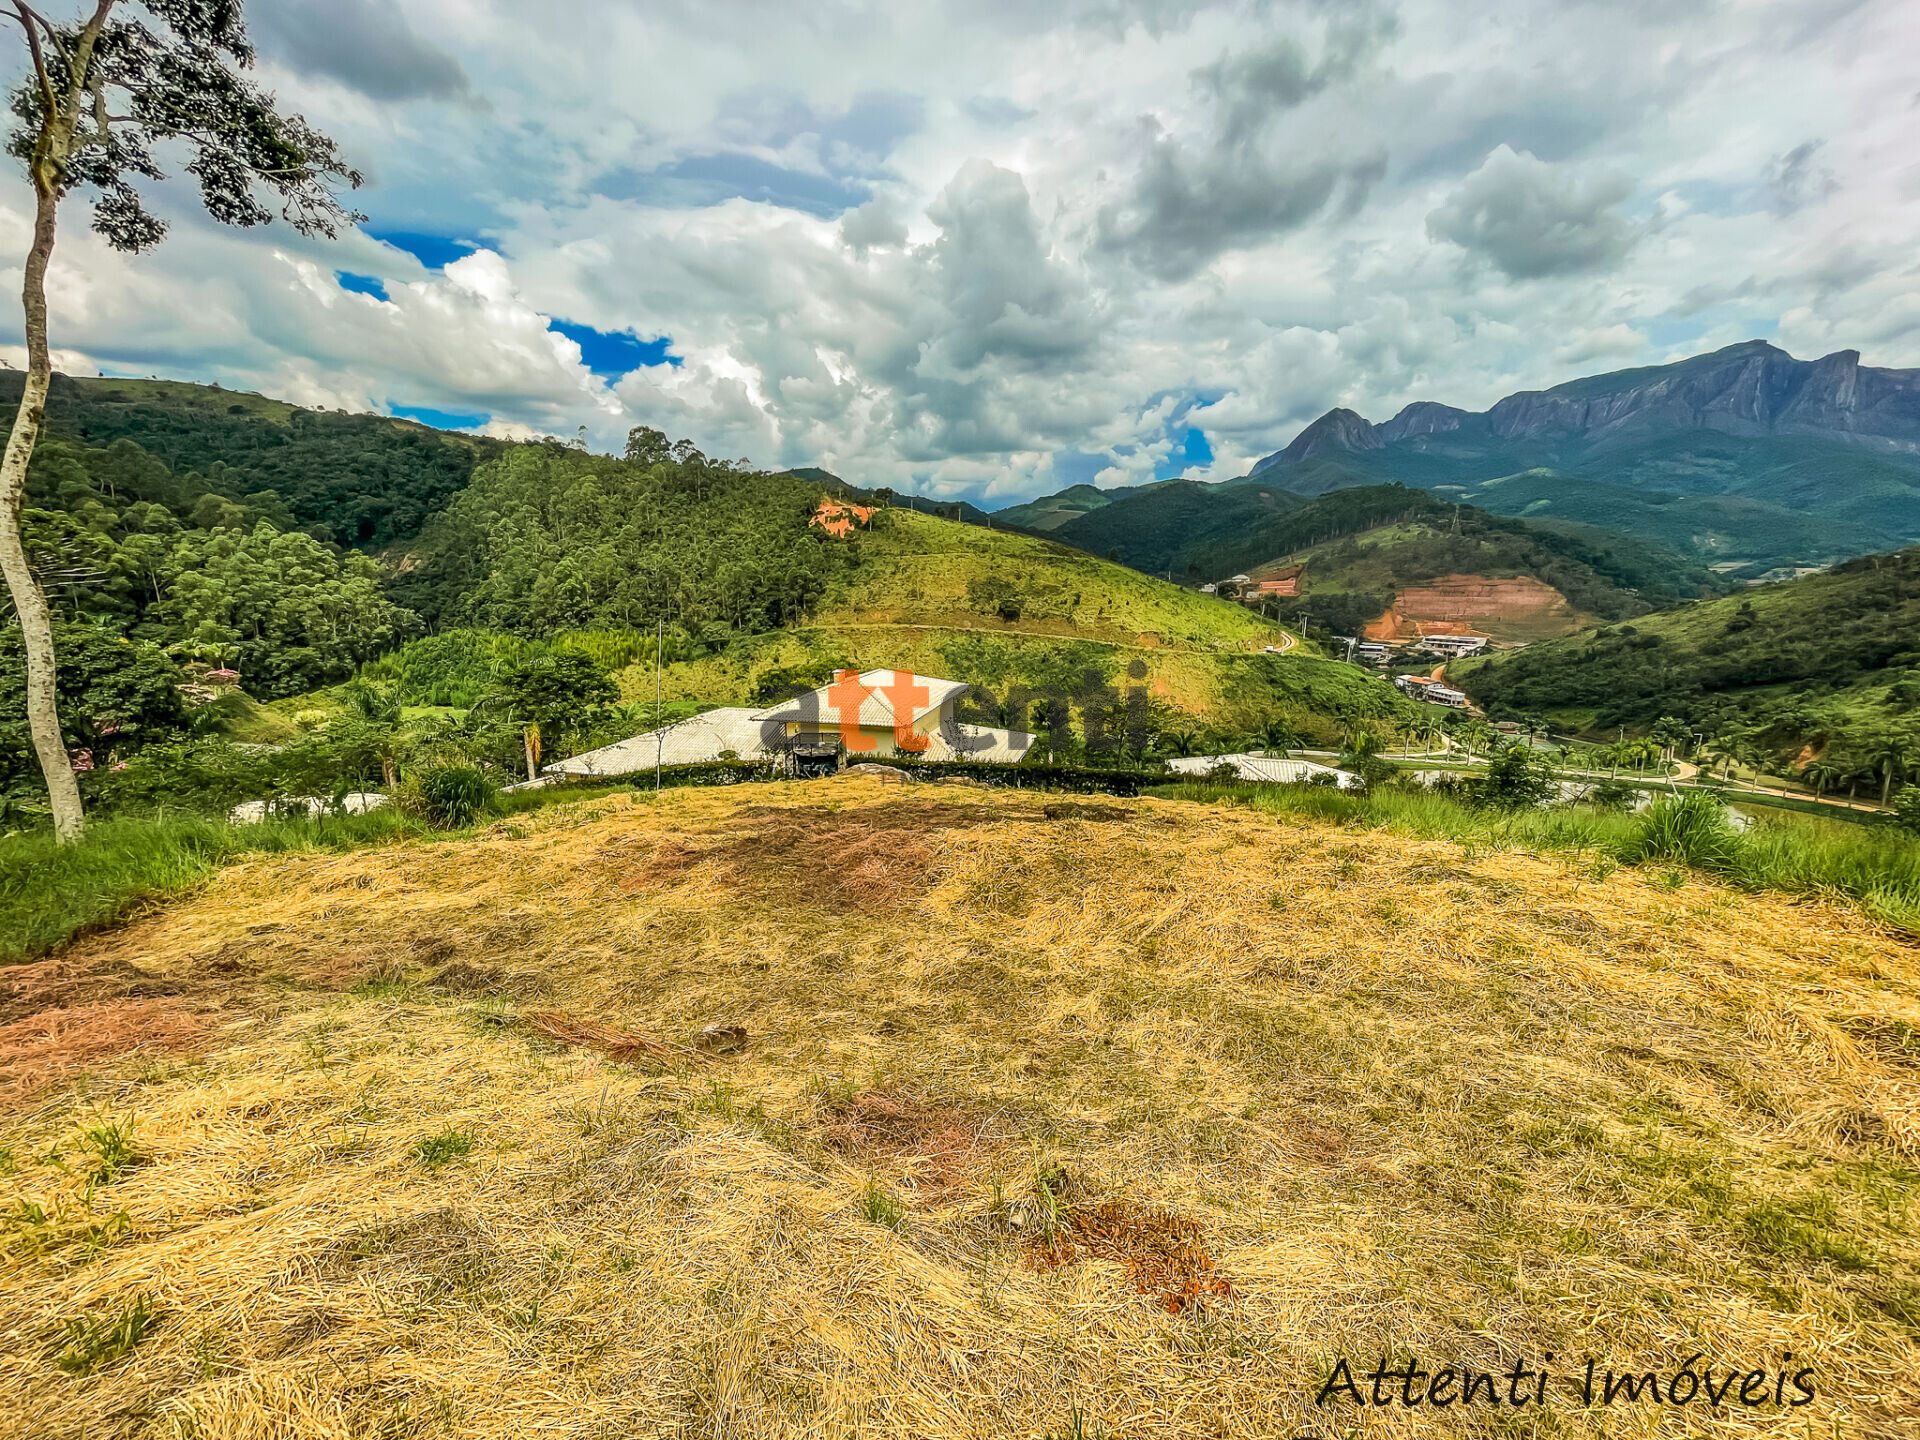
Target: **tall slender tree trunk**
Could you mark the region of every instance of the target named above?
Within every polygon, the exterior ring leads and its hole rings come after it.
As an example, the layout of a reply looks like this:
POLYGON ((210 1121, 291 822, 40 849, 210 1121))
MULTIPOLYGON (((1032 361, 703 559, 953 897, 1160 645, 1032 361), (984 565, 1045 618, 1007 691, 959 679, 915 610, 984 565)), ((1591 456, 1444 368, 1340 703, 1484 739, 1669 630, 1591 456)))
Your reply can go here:
POLYGON ((29 364, 17 417, 0 462, 0 571, 5 578, 23 635, 26 673, 26 708, 32 741, 47 787, 58 842, 77 842, 83 828, 84 814, 74 771, 61 733, 56 704, 56 665, 49 611, 44 594, 23 550, 20 518, 28 467, 42 425, 51 374, 47 332, 46 273, 55 237, 57 195, 36 175, 36 214, 33 243, 24 268, 23 303, 29 364))

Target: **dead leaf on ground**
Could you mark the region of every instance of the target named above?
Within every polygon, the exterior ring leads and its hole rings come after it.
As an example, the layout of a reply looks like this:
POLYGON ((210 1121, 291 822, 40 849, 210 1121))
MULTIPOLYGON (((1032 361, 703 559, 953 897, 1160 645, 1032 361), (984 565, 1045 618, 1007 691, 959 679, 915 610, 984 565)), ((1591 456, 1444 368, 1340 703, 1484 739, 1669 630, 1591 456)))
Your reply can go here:
POLYGON ((1036 1269, 1053 1270, 1090 1257, 1118 1262, 1139 1293, 1153 1295, 1157 1303, 1173 1315, 1235 1296, 1231 1279, 1215 1271, 1213 1259, 1200 1242, 1200 1228, 1196 1221, 1163 1209, 1140 1209, 1112 1200, 1093 1207, 1069 1207, 1065 1223, 1050 1236, 1030 1241, 1027 1256, 1036 1269))

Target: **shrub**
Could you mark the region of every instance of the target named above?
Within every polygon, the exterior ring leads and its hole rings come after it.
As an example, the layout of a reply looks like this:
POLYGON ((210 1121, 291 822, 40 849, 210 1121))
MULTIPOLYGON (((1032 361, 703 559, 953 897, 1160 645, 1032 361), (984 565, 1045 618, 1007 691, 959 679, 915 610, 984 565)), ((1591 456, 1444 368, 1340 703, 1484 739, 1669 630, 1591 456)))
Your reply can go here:
POLYGON ((1910 785, 1904 787, 1894 799, 1892 807, 1894 824, 1912 834, 1920 835, 1920 785, 1910 785))
POLYGON ((1598 782, 1588 793, 1586 799, 1598 809, 1613 812, 1625 811, 1632 807, 1638 794, 1637 787, 1628 782, 1615 779, 1598 782))
POLYGON ((150 745, 135 754, 123 769, 94 777, 94 790, 103 811, 124 813, 185 812, 213 817, 226 815, 237 803, 271 794, 276 784, 272 752, 244 748, 216 735, 150 745))
POLYGON ((496 783, 482 771, 470 766, 446 765, 429 769, 420 776, 409 798, 421 817, 442 828, 461 828, 471 824, 493 807, 498 793, 496 783))
POLYGON ((1489 762, 1485 774, 1474 783, 1474 794, 1477 802, 1492 809, 1515 810, 1534 808, 1544 803, 1555 793, 1556 785, 1550 763, 1540 752, 1521 742, 1514 742, 1495 753, 1489 762))
POLYGON ((1622 858, 1632 864, 1652 860, 1667 860, 1702 869, 1723 869, 1737 857, 1740 840, 1730 821, 1727 807, 1717 795, 1705 790, 1693 790, 1659 799, 1641 818, 1622 848, 1622 858))

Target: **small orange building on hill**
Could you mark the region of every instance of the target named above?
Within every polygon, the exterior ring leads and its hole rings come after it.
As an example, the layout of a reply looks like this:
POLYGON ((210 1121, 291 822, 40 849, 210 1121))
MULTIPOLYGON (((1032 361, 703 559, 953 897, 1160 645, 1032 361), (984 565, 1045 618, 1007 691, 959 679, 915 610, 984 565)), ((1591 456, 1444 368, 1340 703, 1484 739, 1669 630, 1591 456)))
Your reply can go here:
POLYGON ((811 519, 811 523, 817 525, 836 538, 845 538, 855 528, 865 528, 878 507, 866 507, 836 501, 823 495, 811 519))

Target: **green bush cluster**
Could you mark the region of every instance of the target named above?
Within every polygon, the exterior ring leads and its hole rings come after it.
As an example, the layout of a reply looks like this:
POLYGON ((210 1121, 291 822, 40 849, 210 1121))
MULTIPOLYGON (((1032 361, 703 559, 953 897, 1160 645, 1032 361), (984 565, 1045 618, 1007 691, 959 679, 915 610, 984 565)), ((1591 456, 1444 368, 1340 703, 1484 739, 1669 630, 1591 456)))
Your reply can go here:
POLYGON ((417 777, 398 800, 431 824, 441 828, 463 828, 471 825, 494 808, 499 790, 497 783, 479 768, 463 765, 443 765, 429 768, 417 777))

